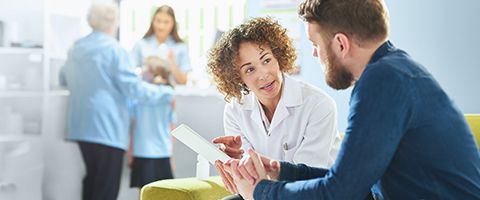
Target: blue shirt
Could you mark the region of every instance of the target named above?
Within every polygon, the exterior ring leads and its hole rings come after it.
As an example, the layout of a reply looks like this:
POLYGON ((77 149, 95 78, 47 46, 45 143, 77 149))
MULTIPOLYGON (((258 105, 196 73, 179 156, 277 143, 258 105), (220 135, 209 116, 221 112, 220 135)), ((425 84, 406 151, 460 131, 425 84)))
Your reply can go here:
POLYGON ((420 64, 412 60, 407 53, 394 47, 390 42, 385 42, 375 53, 352 91, 350 103, 350 112, 346 134, 336 161, 331 170, 309 167, 305 165, 295 165, 282 162, 279 182, 264 180, 257 185, 254 192, 255 199, 344 199, 352 200, 365 198, 374 184, 374 189, 381 192, 384 199, 480 199, 480 157, 471 132, 463 116, 434 79, 420 64))
POLYGON ((153 35, 139 41, 133 48, 131 53, 131 57, 134 65, 138 67, 143 65, 146 58, 150 56, 158 56, 163 59, 167 61, 168 50, 172 50, 174 54, 176 63, 181 71, 186 72, 190 71, 191 67, 188 50, 187 46, 182 42, 177 42, 169 35, 164 44, 164 46, 158 43, 158 42, 154 35, 153 35))
POLYGON ((126 150, 128 145, 129 133, 129 116, 127 106, 127 99, 131 98, 144 103, 156 104, 164 102, 171 102, 173 95, 173 88, 165 86, 161 87, 144 82, 132 71, 128 53, 124 50, 114 38, 100 32, 93 32, 87 36, 76 41, 72 48, 70 49, 67 60, 60 74, 60 83, 67 86, 70 91, 70 95, 68 109, 68 132, 67 139, 78 141, 92 142, 126 150))
POLYGON ((132 109, 132 116, 136 121, 136 125, 133 140, 133 157, 150 158, 166 158, 171 156, 172 152, 171 153, 172 144, 170 136, 170 125, 175 122, 175 114, 171 103, 155 104, 145 104, 140 102, 134 105, 132 109))

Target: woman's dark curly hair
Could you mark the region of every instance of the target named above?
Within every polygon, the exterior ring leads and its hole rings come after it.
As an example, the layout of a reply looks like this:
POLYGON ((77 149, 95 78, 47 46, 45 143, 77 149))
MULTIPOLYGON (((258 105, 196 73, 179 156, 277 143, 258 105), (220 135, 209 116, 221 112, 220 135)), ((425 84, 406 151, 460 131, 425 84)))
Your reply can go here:
POLYGON ((250 42, 262 46, 270 47, 273 55, 278 61, 280 69, 283 73, 290 73, 296 69, 294 63, 297 57, 292 40, 287 35, 287 30, 281 26, 278 22, 268 17, 260 17, 254 18, 234 28, 222 36, 222 37, 209 52, 208 64, 209 72, 212 74, 218 90, 225 95, 225 99, 228 103, 233 96, 240 102, 242 95, 242 81, 240 77, 239 68, 237 62, 239 54, 239 45, 244 42, 250 42))

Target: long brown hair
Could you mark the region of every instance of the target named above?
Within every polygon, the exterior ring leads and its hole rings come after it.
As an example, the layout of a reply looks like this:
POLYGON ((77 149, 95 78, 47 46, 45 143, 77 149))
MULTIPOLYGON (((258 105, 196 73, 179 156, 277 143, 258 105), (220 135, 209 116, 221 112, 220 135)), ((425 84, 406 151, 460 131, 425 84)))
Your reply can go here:
POLYGON ((174 11, 171 6, 166 5, 163 5, 158 8, 157 9, 152 17, 149 29, 148 30, 143 37, 144 39, 154 34, 153 25, 154 20, 156 15, 161 12, 165 13, 172 17, 174 25, 170 34, 173 38, 175 42, 179 43, 184 41, 179 37, 177 29, 177 24, 175 15, 174 11))

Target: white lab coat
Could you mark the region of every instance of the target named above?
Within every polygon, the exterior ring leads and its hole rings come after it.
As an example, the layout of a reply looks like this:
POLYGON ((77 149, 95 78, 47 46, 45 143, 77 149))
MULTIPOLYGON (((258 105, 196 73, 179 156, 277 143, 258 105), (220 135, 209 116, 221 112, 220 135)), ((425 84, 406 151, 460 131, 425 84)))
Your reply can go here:
POLYGON ((314 167, 330 168, 333 164, 337 155, 341 141, 337 128, 337 116, 336 105, 332 98, 318 88, 291 78, 285 75, 282 91, 282 95, 278 104, 271 122, 269 126, 264 113, 256 96, 252 93, 243 97, 240 105, 236 99, 234 99, 226 105, 224 111, 224 129, 226 135, 242 135, 242 147, 245 150, 252 148, 261 154, 274 159, 297 163, 304 163, 314 167), (265 120, 267 122, 265 127, 264 125, 265 120))

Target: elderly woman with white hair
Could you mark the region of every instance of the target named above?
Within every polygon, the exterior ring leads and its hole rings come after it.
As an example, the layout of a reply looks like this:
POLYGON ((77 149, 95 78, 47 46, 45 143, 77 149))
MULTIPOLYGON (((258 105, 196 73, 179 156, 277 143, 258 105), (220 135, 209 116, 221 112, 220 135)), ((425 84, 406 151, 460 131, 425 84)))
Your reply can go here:
POLYGON ((128 99, 134 99, 138 101, 154 104, 172 102, 173 88, 163 85, 155 85, 144 82, 132 71, 128 53, 121 47, 114 37, 117 28, 118 12, 117 6, 112 4, 96 4, 91 7, 88 16, 88 22, 93 30, 90 34, 76 41, 69 52, 67 60, 60 74, 60 82, 70 90, 70 96, 68 110, 68 132, 67 139, 78 142, 83 159, 85 163, 87 174, 83 181, 83 200, 113 200, 117 198, 119 187, 124 153, 128 146, 129 132, 129 119, 127 105, 128 99))

